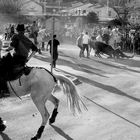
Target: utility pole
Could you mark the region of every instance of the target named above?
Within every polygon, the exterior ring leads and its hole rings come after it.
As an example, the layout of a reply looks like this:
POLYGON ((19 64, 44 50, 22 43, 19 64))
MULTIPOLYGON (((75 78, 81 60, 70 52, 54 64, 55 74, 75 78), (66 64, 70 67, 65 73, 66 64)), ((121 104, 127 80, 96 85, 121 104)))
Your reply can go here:
POLYGON ((109 13, 109 0, 107 0, 107 18, 109 15, 108 16, 109 13))
MULTIPOLYGON (((55 19, 56 9, 53 9, 52 22, 52 34, 51 47, 51 73, 53 73, 53 57, 54 53, 53 52, 53 46, 54 48, 53 44, 54 45, 53 37, 55 33, 55 19)), ((59 2, 59 10, 57 11, 59 15, 60 13, 60 5, 62 1, 62 0, 57 1, 59 2)))
POLYGON ((51 73, 53 73, 53 55, 54 55, 53 51, 54 43, 53 38, 55 30, 55 14, 56 10, 54 9, 53 9, 52 22, 52 34, 51 47, 51 73))
POLYGON ((0 39, 0 58, 1 60, 1 55, 2 45, 2 41, 0 39))

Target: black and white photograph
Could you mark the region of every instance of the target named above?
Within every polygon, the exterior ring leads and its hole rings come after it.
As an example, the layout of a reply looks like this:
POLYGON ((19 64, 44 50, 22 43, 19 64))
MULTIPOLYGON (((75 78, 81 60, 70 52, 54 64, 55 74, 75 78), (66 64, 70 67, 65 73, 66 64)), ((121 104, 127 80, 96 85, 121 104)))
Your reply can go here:
POLYGON ((0 0, 0 140, 140 140, 140 0, 0 0))

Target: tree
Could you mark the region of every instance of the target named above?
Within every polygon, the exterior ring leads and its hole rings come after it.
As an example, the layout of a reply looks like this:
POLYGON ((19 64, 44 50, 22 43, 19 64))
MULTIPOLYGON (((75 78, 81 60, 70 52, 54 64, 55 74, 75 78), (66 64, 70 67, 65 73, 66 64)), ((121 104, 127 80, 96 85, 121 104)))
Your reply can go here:
POLYGON ((96 23, 98 23, 99 19, 96 13, 94 12, 89 12, 86 17, 86 19, 87 23, 91 24, 96 23))
POLYGON ((22 13, 22 9, 25 3, 26 4, 30 2, 31 1, 16 0, 0 0, 0 12, 2 15, 4 17, 8 20, 6 21, 13 22, 24 22, 29 21, 22 13))
POLYGON ((118 26, 116 25, 122 26, 122 22, 121 21, 117 19, 114 19, 108 22, 108 24, 112 26, 118 26))
POLYGON ((97 0, 99 4, 104 5, 102 6, 107 5, 110 7, 115 11, 117 15, 117 19, 123 24, 121 25, 126 25, 124 24, 129 23, 128 20, 127 15, 128 17, 129 11, 132 9, 130 7, 126 7, 128 6, 126 5, 128 1, 129 0, 97 0))

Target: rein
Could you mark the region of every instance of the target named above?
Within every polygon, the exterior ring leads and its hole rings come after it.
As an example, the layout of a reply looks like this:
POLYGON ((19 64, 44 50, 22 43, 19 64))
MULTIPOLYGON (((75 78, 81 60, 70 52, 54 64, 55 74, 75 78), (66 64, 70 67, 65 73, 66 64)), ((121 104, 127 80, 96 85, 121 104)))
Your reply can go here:
POLYGON ((20 96, 17 94, 12 86, 11 82, 9 80, 8 84, 9 82, 10 87, 16 96, 21 100, 22 100, 20 96))

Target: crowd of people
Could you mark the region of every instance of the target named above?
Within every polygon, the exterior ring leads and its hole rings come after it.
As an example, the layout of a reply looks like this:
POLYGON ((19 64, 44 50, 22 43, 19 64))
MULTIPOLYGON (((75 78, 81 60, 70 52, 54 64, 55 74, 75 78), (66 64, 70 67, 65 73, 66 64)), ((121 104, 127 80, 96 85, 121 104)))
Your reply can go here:
POLYGON ((104 43, 110 45, 114 50, 118 49, 122 51, 128 52, 132 52, 135 53, 140 54, 140 30, 137 30, 131 29, 128 31, 122 30, 122 27, 120 26, 113 26, 99 27, 100 26, 96 27, 91 31, 89 33, 87 32, 82 32, 77 39, 76 44, 80 49, 79 57, 85 57, 84 53, 85 49, 86 48, 87 52, 87 58, 89 58, 91 49, 91 41, 96 41, 104 43), (86 43, 86 47, 85 46, 85 41, 86 43))
MULTIPOLYGON (((103 42, 105 38, 106 39, 109 40, 111 38, 115 38, 116 40, 119 44, 121 48, 121 50, 129 52, 132 52, 135 47, 135 53, 140 54, 140 40, 139 42, 140 38, 140 29, 136 29, 138 30, 132 28, 131 26, 131 28, 125 27, 125 28, 120 26, 114 27, 109 26, 105 28, 103 27, 104 28, 99 28, 94 32, 94 36, 98 36, 100 34, 103 38, 103 42)), ((113 47, 113 44, 109 44, 112 45, 113 47)), ((106 43, 108 44, 107 41, 106 43)))
MULTIPOLYGON (((23 28, 24 34, 25 37, 32 41, 34 45, 38 48, 38 53, 41 54, 41 49, 42 51, 45 47, 44 48, 45 43, 46 41, 47 42, 46 46, 46 50, 50 49, 50 55, 51 53, 51 48, 52 38, 51 34, 46 32, 46 30, 45 30, 41 27, 40 27, 36 21, 32 21, 34 22, 31 24, 22 24, 23 28), (44 40, 45 37, 45 41, 44 40)), ((11 45, 13 43, 13 38, 18 34, 18 29, 17 27, 21 24, 15 25, 17 24, 9 24, 9 26, 5 28, 5 40, 10 41, 12 41, 12 42, 10 45, 11 47, 11 45)), ((57 66, 56 65, 56 61, 58 57, 58 51, 57 47, 61 44, 60 43, 57 38, 57 35, 53 35, 53 47, 54 45, 53 52, 53 67, 57 66)), ((29 45, 27 44, 26 44, 27 46, 29 45)))
MULTIPOLYGON (((125 30, 120 26, 105 26, 100 25, 96 26, 92 27, 94 28, 87 29, 83 29, 83 30, 77 38, 76 41, 76 45, 80 48, 79 57, 85 57, 85 51, 87 52, 86 57, 88 58, 90 57, 91 49, 91 42, 94 41, 102 42, 111 46, 114 50, 119 49, 122 51, 133 52, 140 54, 140 30, 126 29, 125 30)), ((39 27, 37 22, 35 21, 34 20, 32 24, 25 24, 25 28, 24 35, 33 42, 38 49, 38 51, 41 55, 41 50, 43 50, 46 43, 46 50, 48 50, 48 46, 51 46, 51 41, 52 37, 50 33, 47 33, 45 29, 41 27, 39 27), (44 39, 45 37, 45 41, 44 39)), ((16 27, 18 25, 14 24, 10 24, 6 29, 5 27, 5 40, 12 40, 13 34, 14 36, 17 32, 16 27)), ((54 49, 55 53, 53 68, 54 67, 56 66, 56 62, 58 58, 58 49, 54 49)), ((57 48, 60 44, 60 43, 56 37, 55 35, 54 40, 54 44, 56 47, 57 48), (57 39, 57 41, 59 42, 55 43, 57 39)), ((50 53, 51 55, 51 50, 50 53)))
MULTIPOLYGON (((29 37, 34 39, 34 44, 38 45, 37 44, 37 38, 39 30, 39 28, 36 22, 36 20, 35 22, 34 20, 32 24, 25 24, 25 35, 27 35, 29 37)), ((12 36, 17 33, 16 27, 18 26, 15 24, 9 24, 8 27, 5 28, 5 40, 11 40, 12 36)))

